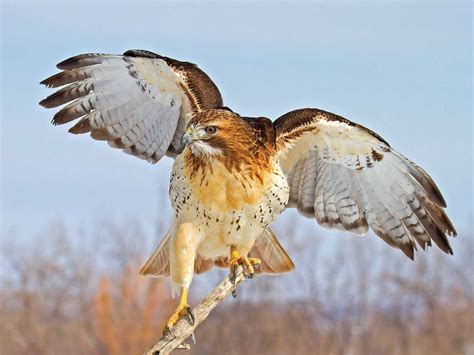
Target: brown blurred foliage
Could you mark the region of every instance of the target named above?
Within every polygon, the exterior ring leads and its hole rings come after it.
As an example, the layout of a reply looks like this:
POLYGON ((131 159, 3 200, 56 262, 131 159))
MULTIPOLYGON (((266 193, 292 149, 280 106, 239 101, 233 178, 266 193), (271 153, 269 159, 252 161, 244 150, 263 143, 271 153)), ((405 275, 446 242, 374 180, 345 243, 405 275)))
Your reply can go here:
MULTIPOLYGON (((246 282, 238 289, 238 298, 228 298, 196 331, 196 343, 189 354, 469 354, 474 344, 473 324, 474 304, 472 270, 472 243, 468 242, 453 258, 431 250, 427 255, 419 255, 414 263, 372 238, 347 237, 337 241, 314 237, 306 239, 302 235, 289 245, 282 239, 297 265, 297 270, 291 274, 277 277, 260 277, 246 282)), ((64 226, 57 225, 31 245, 3 245, 2 290, 0 297, 0 353, 7 354, 140 354, 159 337, 164 323, 177 301, 170 299, 168 280, 140 277, 136 272, 152 245, 136 223, 124 223, 120 225, 105 224, 89 232, 70 233, 64 226)), ((197 276, 191 290, 192 302, 196 302, 216 284, 223 272, 213 271, 201 277, 197 276)), ((281 236, 291 233, 280 231, 281 236)))
POLYGON ((95 334, 101 354, 141 354, 147 344, 151 344, 160 332, 166 319, 169 300, 167 291, 163 286, 163 279, 156 282, 147 282, 142 278, 136 277, 136 268, 126 267, 118 277, 102 276, 98 284, 92 308, 93 321, 96 327, 95 334))

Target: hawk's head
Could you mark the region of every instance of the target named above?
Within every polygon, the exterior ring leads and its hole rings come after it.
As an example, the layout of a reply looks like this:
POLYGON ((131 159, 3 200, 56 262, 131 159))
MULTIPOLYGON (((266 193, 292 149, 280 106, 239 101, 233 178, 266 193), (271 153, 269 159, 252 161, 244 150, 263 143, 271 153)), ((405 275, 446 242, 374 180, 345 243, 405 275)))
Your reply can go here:
POLYGON ((253 155, 252 153, 269 145, 270 147, 274 146, 274 132, 272 122, 265 118, 247 119, 229 110, 221 109, 212 109, 198 114, 190 121, 184 134, 182 140, 196 157, 211 158, 239 159, 253 155))

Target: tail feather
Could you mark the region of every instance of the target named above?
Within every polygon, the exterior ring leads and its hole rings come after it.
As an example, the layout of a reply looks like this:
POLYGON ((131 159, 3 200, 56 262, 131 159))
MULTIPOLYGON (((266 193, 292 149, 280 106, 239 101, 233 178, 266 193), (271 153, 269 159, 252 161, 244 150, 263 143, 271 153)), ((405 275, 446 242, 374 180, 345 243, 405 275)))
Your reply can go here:
POLYGON ((250 251, 249 256, 261 259, 260 267, 256 269, 258 273, 275 274, 279 274, 289 272, 294 270, 295 266, 293 262, 281 245, 271 230, 268 227, 256 240, 254 245, 250 251))
POLYGON ((141 275, 164 276, 170 276, 170 244, 173 228, 172 226, 166 234, 152 255, 148 259, 142 267, 139 272, 141 275))
MULTIPOLYGON (((257 268, 257 273, 276 274, 286 273, 292 271, 295 267, 293 262, 270 229, 266 229, 256 240, 254 245, 250 251, 248 256, 260 259, 261 263, 259 268, 257 268)), ((154 252, 145 263, 140 270, 140 275, 163 276, 170 276, 170 244, 174 230, 173 225, 168 231, 154 252)), ((220 258, 212 261, 203 259, 197 256, 195 261, 194 270, 197 274, 203 273, 209 270, 213 265, 221 267, 228 267, 228 258, 220 258)))
MULTIPOLYGON (((152 255, 148 259, 142 267, 139 272, 141 275, 162 276, 170 276, 170 244, 174 231, 173 225, 166 234, 152 255)), ((205 272, 212 268, 214 262, 210 260, 205 260, 198 256, 196 256, 194 270, 197 275, 205 272)))

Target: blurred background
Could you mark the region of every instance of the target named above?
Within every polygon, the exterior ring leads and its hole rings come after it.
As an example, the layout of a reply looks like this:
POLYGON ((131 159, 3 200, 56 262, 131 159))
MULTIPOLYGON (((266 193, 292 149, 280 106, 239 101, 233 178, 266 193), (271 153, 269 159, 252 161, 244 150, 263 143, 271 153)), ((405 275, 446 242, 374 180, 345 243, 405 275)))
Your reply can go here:
MULTIPOLYGON (((148 49, 173 58, 194 62, 209 74, 221 90, 226 105, 243 115, 275 118, 295 108, 316 107, 342 115, 379 133, 396 149, 426 169, 437 183, 449 205, 447 211, 459 233, 452 241, 454 256, 446 256, 434 248, 416 255, 414 263, 370 233, 365 238, 327 230, 291 211, 286 211, 273 228, 297 266, 293 273, 276 277, 258 277, 241 285, 237 298, 226 299, 198 330, 191 354, 474 354, 473 238, 472 2, 280 2, 102 2, 2 1, 1 6, 1 185, 0 354, 141 354, 161 333, 163 324, 175 306, 167 280, 142 278, 137 271, 167 230, 172 216, 167 194, 172 160, 167 158, 154 166, 86 137, 67 134, 67 127, 51 127, 53 112, 42 109, 37 103, 52 92, 37 83, 56 72, 55 64, 71 56, 88 52, 120 53, 132 48, 148 49)), ((225 276, 224 270, 216 270, 194 278, 190 303, 195 304, 225 276)))

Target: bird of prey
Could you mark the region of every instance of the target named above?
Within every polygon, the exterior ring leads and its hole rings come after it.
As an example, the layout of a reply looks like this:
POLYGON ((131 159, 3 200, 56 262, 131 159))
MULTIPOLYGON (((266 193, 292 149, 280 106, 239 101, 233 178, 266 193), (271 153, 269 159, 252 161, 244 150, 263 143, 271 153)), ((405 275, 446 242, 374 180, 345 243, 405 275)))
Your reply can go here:
POLYGON ((172 225, 156 250, 141 269, 141 274, 171 276, 172 290, 180 292, 179 304, 164 328, 171 329, 179 318, 190 314, 187 297, 193 274, 207 271, 214 266, 229 267, 232 275, 240 264, 249 277, 255 272, 273 274, 290 272, 295 266, 268 226, 287 208, 296 208, 304 216, 314 218, 321 226, 365 235, 369 228, 391 246, 398 248, 412 260, 418 244, 423 250, 433 242, 444 252, 453 254, 447 237, 457 235, 444 210, 446 203, 432 179, 423 169, 396 151, 381 137, 369 129, 335 114, 313 108, 299 109, 285 114, 274 121, 264 117, 243 117, 224 106, 220 92, 211 79, 194 64, 173 59, 143 50, 129 50, 122 55, 100 54, 81 54, 57 64, 61 72, 41 82, 48 87, 60 89, 39 103, 48 109, 66 104, 53 118, 52 123, 58 125, 76 121, 68 131, 75 134, 88 133, 95 139, 108 141, 108 145, 155 164, 165 155, 175 158, 171 176, 169 195, 175 213, 172 225))

